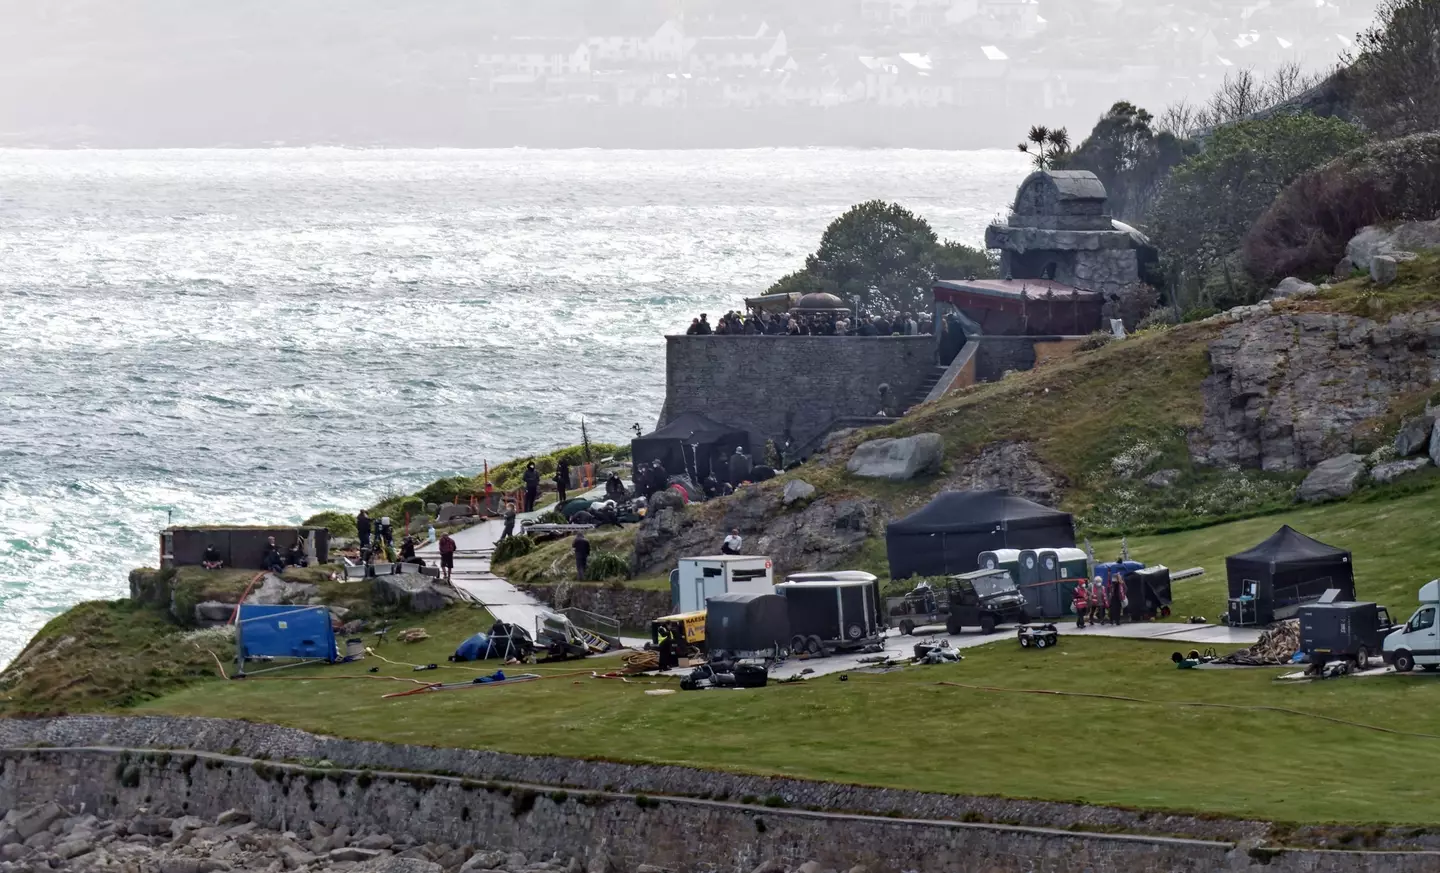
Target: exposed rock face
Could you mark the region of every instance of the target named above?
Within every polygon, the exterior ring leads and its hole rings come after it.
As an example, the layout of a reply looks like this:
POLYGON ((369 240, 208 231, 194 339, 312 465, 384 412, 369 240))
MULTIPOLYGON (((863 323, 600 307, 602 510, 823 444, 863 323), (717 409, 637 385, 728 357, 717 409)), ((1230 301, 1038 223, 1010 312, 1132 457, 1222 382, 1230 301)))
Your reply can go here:
POLYGON ((1352 494, 1365 475, 1366 471, 1363 457, 1357 454, 1347 453, 1325 461, 1318 465, 1305 479, 1298 492, 1298 500, 1309 502, 1341 498, 1352 494))
POLYGON ((997 488, 1007 488, 1013 493, 1052 507, 1060 500, 1065 483, 1064 479, 1051 471, 1042 463, 1029 442, 1001 442, 988 445, 973 459, 965 463, 958 472, 947 478, 941 490, 983 490, 997 488))
POLYGON ((1356 268, 1371 271, 1373 259, 1379 256, 1398 256, 1397 261, 1412 257, 1414 252, 1440 247, 1440 220, 1403 223, 1392 228, 1369 226, 1362 228, 1347 244, 1347 256, 1356 268))
POLYGON ((1354 261, 1348 256, 1341 259, 1336 265, 1333 271, 1334 278, 1342 280, 1350 278, 1356 268, 1354 261))
POLYGON ((673 568, 681 557, 716 554, 730 529, 739 529, 744 540, 743 553, 770 556, 782 571, 835 569, 840 566, 862 545, 867 537, 884 532, 881 507, 871 500, 822 497, 800 511, 782 514, 783 498, 779 488, 746 487, 716 505, 723 511, 716 512, 710 507, 683 510, 665 509, 647 516, 638 528, 635 547, 637 572, 648 573, 673 568))
POLYGON ((1380 483, 1388 483, 1403 476, 1430 466, 1430 460, 1426 459, 1414 459, 1390 462, 1375 466, 1371 472, 1373 480, 1380 483))
POLYGON ((1181 476, 1181 471, 1176 469, 1164 469, 1156 472, 1145 478, 1144 482, 1147 486, 1158 489, 1162 489, 1172 487, 1178 482, 1181 476))
POLYGON ((896 482, 908 481, 921 474, 939 472, 944 456, 944 442, 938 434, 923 433, 911 437, 874 440, 863 443, 853 453, 846 467, 851 474, 865 478, 884 479, 896 482))
POLYGON ((1192 453, 1197 462, 1284 471, 1305 469, 1354 448, 1356 427, 1385 413, 1398 395, 1429 388, 1440 371, 1440 312, 1413 312, 1382 323, 1353 316, 1315 313, 1286 314, 1248 320, 1229 327, 1210 347, 1212 374, 1203 384, 1204 417, 1200 431, 1192 438, 1192 453))

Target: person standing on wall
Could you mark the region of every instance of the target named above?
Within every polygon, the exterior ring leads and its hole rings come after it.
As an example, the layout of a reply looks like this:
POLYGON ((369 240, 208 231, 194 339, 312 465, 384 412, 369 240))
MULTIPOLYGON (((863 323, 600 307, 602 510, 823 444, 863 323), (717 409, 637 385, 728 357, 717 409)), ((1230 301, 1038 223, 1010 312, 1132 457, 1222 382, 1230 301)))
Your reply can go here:
POLYGON ((577 581, 585 581, 587 572, 588 559, 590 552, 590 544, 583 531, 577 533, 572 546, 575 556, 577 575, 577 581))
POLYGON ((454 557, 458 546, 448 532, 440 537, 438 545, 440 557, 440 563, 443 582, 450 584, 454 563, 454 557))
POLYGON ((525 502, 524 511, 528 513, 534 510, 538 496, 540 481, 540 475, 533 461, 528 463, 522 478, 525 486, 525 502))

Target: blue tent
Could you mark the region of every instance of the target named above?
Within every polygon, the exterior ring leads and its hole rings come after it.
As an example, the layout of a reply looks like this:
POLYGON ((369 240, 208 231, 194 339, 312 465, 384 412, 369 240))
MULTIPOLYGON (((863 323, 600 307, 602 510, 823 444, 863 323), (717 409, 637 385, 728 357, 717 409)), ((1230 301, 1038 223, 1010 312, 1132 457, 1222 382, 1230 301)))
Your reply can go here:
POLYGON ((278 658, 316 659, 334 663, 338 655, 329 609, 323 606, 301 607, 286 605, 255 605, 245 604, 240 606, 237 624, 237 645, 243 658, 273 657, 278 658))

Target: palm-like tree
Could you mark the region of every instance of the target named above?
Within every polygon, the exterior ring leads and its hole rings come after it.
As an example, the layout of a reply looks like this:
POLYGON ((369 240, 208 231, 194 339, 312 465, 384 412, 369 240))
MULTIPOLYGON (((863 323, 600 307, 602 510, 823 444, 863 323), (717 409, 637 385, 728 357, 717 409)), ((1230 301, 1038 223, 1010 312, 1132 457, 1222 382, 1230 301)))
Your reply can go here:
POLYGON ((1070 144, 1067 129, 1061 128, 1052 130, 1044 126, 1038 125, 1032 127, 1028 133, 1026 141, 1018 145, 1019 150, 1032 156, 1035 167, 1040 170, 1052 169, 1061 158, 1069 152, 1070 144))

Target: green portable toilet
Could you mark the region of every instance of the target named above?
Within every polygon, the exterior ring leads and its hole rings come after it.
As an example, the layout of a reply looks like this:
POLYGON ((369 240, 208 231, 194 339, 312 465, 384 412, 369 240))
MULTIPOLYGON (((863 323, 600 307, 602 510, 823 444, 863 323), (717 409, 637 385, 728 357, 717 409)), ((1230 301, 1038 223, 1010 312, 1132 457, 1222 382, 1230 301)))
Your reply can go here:
POLYGON ((980 553, 977 560, 980 569, 1003 569, 1009 572, 1014 583, 1019 587, 1020 583, 1020 549, 1000 549, 980 553))
POLYGON ((1075 588, 1089 577, 1088 557, 1083 550, 1071 547, 1037 550, 1040 578, 1044 582, 1056 582, 1054 592, 1046 599, 1052 603, 1058 602, 1059 615, 1073 615, 1073 600, 1075 588))

